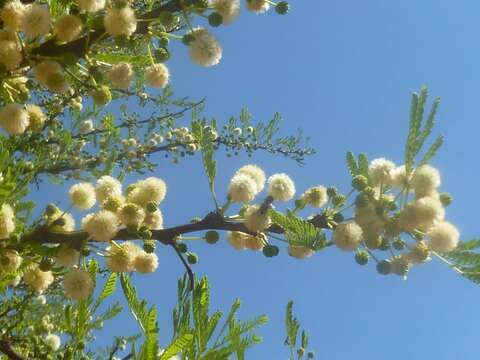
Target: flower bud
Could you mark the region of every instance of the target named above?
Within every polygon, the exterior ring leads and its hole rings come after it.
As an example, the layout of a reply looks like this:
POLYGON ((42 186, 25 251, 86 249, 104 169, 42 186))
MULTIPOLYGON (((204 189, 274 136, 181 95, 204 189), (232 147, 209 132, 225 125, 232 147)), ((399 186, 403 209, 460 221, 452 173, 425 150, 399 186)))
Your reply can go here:
POLYGON ((446 207, 450 205, 452 203, 453 199, 451 195, 452 194, 446 193, 441 193, 439 196, 440 201, 444 207, 446 207))
POLYGON ((390 261, 386 260, 383 260, 377 263, 376 269, 379 274, 386 275, 390 274, 391 270, 391 266, 390 261))
POLYGON ((189 264, 193 265, 197 263, 198 261, 198 255, 194 253, 189 253, 187 256, 187 260, 189 264))
POLYGON ((356 175, 352 180, 352 187, 357 190, 359 191, 363 191, 368 185, 368 181, 366 177, 362 175, 356 175))
POLYGON ((208 17, 208 21, 211 27, 216 27, 220 26, 223 22, 223 16, 216 12, 212 12, 208 17))
POLYGON ((144 240, 143 245, 143 250, 147 253, 154 253, 155 251, 155 241, 153 240, 144 240))
POLYGON ((280 15, 285 15, 288 13, 289 9, 289 3, 285 1, 280 1, 282 2, 277 3, 275 7, 275 11, 280 15))
POLYGON ((273 257, 278 255, 279 254, 279 250, 278 246, 272 245, 265 245, 262 250, 263 254, 267 257, 273 257))
POLYGON ((219 233, 216 231, 209 231, 205 234, 205 238, 208 244, 214 244, 218 242, 219 238, 219 233))

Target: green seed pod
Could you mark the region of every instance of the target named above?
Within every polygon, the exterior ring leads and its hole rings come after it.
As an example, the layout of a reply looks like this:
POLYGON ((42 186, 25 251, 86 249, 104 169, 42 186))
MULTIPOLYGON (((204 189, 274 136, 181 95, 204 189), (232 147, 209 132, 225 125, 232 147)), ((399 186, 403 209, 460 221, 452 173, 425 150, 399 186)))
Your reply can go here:
POLYGON ((216 27, 220 26, 223 22, 223 16, 216 12, 212 12, 208 17, 208 21, 211 27, 216 27))
POLYGON ((148 253, 154 253, 155 251, 155 241, 153 240, 144 240, 143 245, 143 250, 148 253))
POLYGON ((214 244, 218 242, 219 238, 219 233, 216 231, 208 231, 205 235, 206 242, 210 244, 214 244))
POLYGON ((379 274, 386 275, 390 274, 391 270, 391 268, 390 261, 386 260, 382 260, 384 261, 381 261, 377 264, 376 269, 379 274))
POLYGON ((282 2, 277 3, 275 7, 276 12, 280 15, 286 15, 289 11, 289 3, 285 1, 280 1, 282 2))
POLYGON ((355 255, 355 261, 360 265, 365 265, 367 264, 369 260, 369 256, 368 252, 364 251, 358 251, 355 255))
POLYGON ((198 261, 198 255, 194 253, 188 253, 187 256, 187 260, 189 264, 193 265, 197 263, 198 261))
POLYGON ((54 264, 54 260, 51 258, 46 257, 42 259, 39 265, 39 269, 45 272, 51 270, 54 264))
POLYGON ((363 191, 368 185, 368 181, 366 177, 362 175, 356 175, 352 180, 352 187, 357 190, 359 191, 363 191))
POLYGON ((279 254, 279 250, 278 246, 272 245, 265 245, 262 250, 263 254, 267 257, 273 257, 278 255, 279 254))
POLYGON ((450 205, 452 203, 453 199, 451 195, 452 194, 447 193, 443 192, 445 193, 441 193, 439 197, 440 201, 444 207, 446 207, 450 205))
POLYGON ((178 250, 182 253, 186 253, 188 251, 188 247, 185 243, 181 242, 177 244, 178 250))

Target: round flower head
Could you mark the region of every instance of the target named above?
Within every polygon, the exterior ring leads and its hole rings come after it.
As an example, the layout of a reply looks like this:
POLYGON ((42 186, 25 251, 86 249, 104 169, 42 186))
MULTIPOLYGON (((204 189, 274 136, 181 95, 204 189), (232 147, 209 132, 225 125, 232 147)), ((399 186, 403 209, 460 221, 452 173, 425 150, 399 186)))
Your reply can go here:
POLYGON ((245 226, 250 230, 254 232, 262 231, 268 228, 271 224, 271 220, 266 211, 262 212, 259 211, 260 207, 257 205, 252 205, 247 208, 245 212, 245 226))
POLYGON ((9 135, 19 135, 25 132, 26 129, 29 124, 29 120, 28 113, 24 109, 22 105, 13 103, 7 105, 0 109, 0 127, 4 129, 9 135))
POLYGON ((359 246, 362 241, 363 235, 362 228, 356 223, 352 222, 352 223, 341 224, 336 227, 333 233, 333 241, 337 247, 345 251, 353 251, 359 246))
POLYGON ((392 179, 391 184, 393 186, 397 188, 402 188, 406 186, 408 182, 408 180, 406 174, 406 170, 405 165, 400 165, 402 166, 395 167, 391 172, 392 179))
POLYGON ((62 232, 70 232, 75 230, 75 221, 73 217, 70 213, 65 213, 57 208, 55 212, 47 217, 47 223, 50 227, 50 230, 55 231, 62 232))
POLYGON ((245 174, 241 173, 237 173, 231 178, 229 186, 228 195, 232 202, 249 202, 253 200, 258 192, 256 183, 253 178, 245 174))
POLYGON ((46 116, 43 112, 41 108, 39 106, 32 104, 30 104, 26 106, 26 110, 28 115, 29 121, 28 129, 35 133, 37 133, 41 131, 42 130, 46 120, 46 116))
POLYGON ((125 198, 121 195, 113 195, 115 196, 110 196, 105 199, 101 204, 101 208, 112 212, 117 212, 120 207, 125 203, 125 198))
POLYGON ((119 208, 118 215, 120 220, 124 225, 129 226, 139 226, 144 221, 145 217, 145 212, 142 207, 134 203, 128 203, 119 208))
POLYGON ((248 10, 253 12, 256 14, 260 14, 266 12, 270 7, 270 3, 266 0, 246 0, 247 2, 247 8, 248 10))
POLYGON ((379 184, 390 185, 392 182, 392 172, 395 167, 394 163, 384 158, 379 158, 372 161, 369 166, 369 174, 372 180, 374 185, 381 185, 379 184))
POLYGON ((189 44, 189 53, 191 58, 193 62, 201 66, 207 67, 215 65, 219 63, 222 57, 222 48, 215 37, 211 34, 204 28, 197 28, 189 33, 193 36, 193 40, 189 44))
POLYGON ((302 259, 310 257, 315 253, 315 251, 311 249, 304 246, 301 246, 289 245, 288 250, 289 255, 298 259, 302 259))
POLYGON ((134 262, 134 266, 135 270, 141 273, 151 273, 155 271, 157 269, 158 265, 158 258, 156 254, 154 253, 146 253, 145 251, 141 251, 135 258, 134 262))
POLYGON ((92 13, 101 10, 105 7, 105 0, 75 0, 78 5, 79 9, 83 12, 88 12, 92 13))
POLYGON ((278 173, 280 174, 275 174, 269 177, 268 182, 268 194, 276 200, 281 201, 288 201, 292 199, 295 194, 295 186, 293 182, 289 176, 283 173, 278 173))
POLYGON ((107 254, 108 252, 106 263, 108 268, 113 272, 130 272, 135 270, 135 259, 142 250, 132 242, 128 241, 120 245, 115 243, 107 248, 107 254))
POLYGON ((430 196, 436 193, 436 189, 440 186, 441 182, 440 172, 435 168, 429 165, 422 165, 415 170, 413 174, 411 182, 411 186, 415 192, 417 197, 418 198, 426 196, 430 196))
POLYGON ((56 256, 56 261, 58 265, 66 267, 71 267, 77 264, 80 256, 80 253, 76 250, 65 244, 62 244, 59 249, 56 256))
POLYGON ((154 213, 147 212, 145 217, 144 224, 147 227, 152 230, 159 230, 163 228, 163 217, 161 212, 158 208, 154 213))
POLYGON ((115 87, 122 89, 127 89, 129 86, 134 76, 133 70, 130 64, 125 62, 121 62, 116 64, 109 70, 107 75, 109 79, 115 87))
POLYGON ((80 300, 84 300, 88 298, 92 292, 94 287, 94 283, 88 271, 75 268, 69 271, 64 277, 63 283, 65 294, 68 298, 79 301, 80 300))
POLYGON ((70 42, 74 40, 79 37, 82 32, 83 25, 81 19, 74 15, 64 15, 56 20, 54 27, 54 32, 58 39, 64 42, 70 42))
POLYGON ((120 182, 116 179, 110 176, 103 176, 98 179, 95 189, 96 197, 99 202, 103 202, 111 197, 122 197, 122 187, 120 182))
POLYGON ((327 188, 323 186, 315 186, 317 187, 312 187, 305 192, 302 196, 303 200, 312 207, 319 208, 323 207, 327 202, 328 201, 327 188))
POLYGON ((51 271, 44 271, 40 270, 38 264, 33 264, 25 270, 23 277, 24 282, 32 287, 36 292, 40 294, 44 292, 53 282, 54 278, 51 271))
POLYGON ((238 16, 240 12, 240 0, 213 0, 213 6, 217 13, 221 15, 223 20, 223 24, 229 24, 233 22, 238 16))
POLYGON ((250 164, 242 167, 237 171, 237 174, 244 174, 250 176, 255 182, 257 186, 257 190, 259 194, 264 188, 266 179, 266 177, 264 171, 259 167, 256 165, 250 164))
POLYGON ((123 35, 128 36, 132 35, 136 30, 137 26, 137 22, 134 11, 131 7, 125 7, 120 9, 116 8, 112 8, 108 9, 104 18, 104 24, 106 32, 110 35, 115 37, 123 35))
POLYGON ((0 12, 0 18, 6 26, 16 31, 19 31, 21 26, 22 21, 26 8, 19 0, 14 0, 6 3, 3 7, 0 12))
POLYGON ((89 183, 85 182, 83 183, 75 184, 70 188, 69 195, 71 201, 76 208, 80 210, 87 210, 91 208, 95 205, 96 199, 95 192, 95 188, 89 183))
POLYGON ((365 234, 372 235, 374 234, 378 236, 384 227, 384 222, 381 216, 378 215, 373 204, 369 204, 368 206, 360 208, 355 208, 355 221, 363 230, 365 234))
POLYGON ((107 242, 111 240, 117 233, 119 229, 119 220, 116 214, 106 210, 102 210, 95 214, 90 214, 83 218, 82 223, 82 227, 89 235, 93 240, 101 242, 107 242))
POLYGON ((262 233, 261 233, 256 236, 248 236, 245 240, 245 248, 256 251, 260 251, 264 248, 266 241, 266 236, 262 233))
POLYGON ((44 87, 48 87, 48 78, 53 75, 58 74, 63 74, 63 70, 61 66, 58 62, 50 60, 46 60, 38 64, 34 67, 34 74, 38 82, 44 87))
POLYGON ((60 348, 61 344, 61 340, 60 337, 54 334, 49 334, 45 337, 45 341, 48 346, 54 351, 56 351, 60 348))
POLYGON ((460 236, 459 232, 455 226, 448 222, 443 221, 436 224, 427 234, 428 237, 430 237, 429 246, 432 250, 440 252, 448 252, 452 251, 457 247, 459 240, 460 236))
POLYGON ((0 273, 4 272, 8 273, 10 272, 14 272, 18 270, 23 260, 23 258, 19 255, 17 251, 13 250, 7 250, 3 255, 3 257, 0 262, 0 273))
POLYGON ((135 203, 141 206, 146 206, 149 202, 153 202, 158 205, 163 201, 166 195, 167 188, 165 183, 162 179, 154 177, 149 177, 149 178, 139 181, 134 185, 133 190, 128 193, 127 198, 128 201, 135 203))
POLYGON ((17 68, 22 61, 22 57, 21 50, 16 42, 7 40, 2 40, 0 43, 0 63, 4 65, 8 70, 13 70, 17 68))
POLYGON ((49 9, 41 5, 37 4, 34 4, 28 7, 27 7, 22 18, 21 28, 26 35, 31 38, 47 35, 50 31, 51 25, 51 18, 49 9))
POLYGON ((153 87, 165 87, 168 83, 170 74, 168 69, 166 65, 159 63, 161 64, 154 64, 147 67, 145 71, 145 78, 149 85, 153 87))
POLYGON ((233 231, 235 232, 228 232, 227 237, 229 243, 237 250, 242 250, 246 248, 246 241, 248 238, 250 236, 244 233, 240 232, 233 231))
POLYGON ((394 256, 390 261, 390 272, 397 275, 401 276, 405 279, 407 275, 411 265, 411 262, 409 261, 407 256, 394 256))
POLYGON ((399 222, 399 226, 406 231, 411 231, 415 229, 419 229, 425 231, 429 230, 435 223, 444 219, 445 211, 440 201, 437 197, 424 197, 407 205, 400 213, 399 222))
POLYGON ((7 204, 4 204, 0 206, 0 240, 8 238, 10 235, 15 229, 15 217, 14 212, 11 206, 7 204))

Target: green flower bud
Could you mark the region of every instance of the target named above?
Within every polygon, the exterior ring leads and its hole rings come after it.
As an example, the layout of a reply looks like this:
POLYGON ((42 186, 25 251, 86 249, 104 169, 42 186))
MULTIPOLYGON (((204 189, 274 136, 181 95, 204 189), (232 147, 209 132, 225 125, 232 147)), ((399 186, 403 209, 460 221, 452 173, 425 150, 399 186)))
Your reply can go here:
POLYGON ((85 247, 81 249, 81 255, 85 257, 87 257, 91 254, 91 250, 89 248, 85 247))
POLYGON ((182 38, 182 40, 183 44, 188 45, 186 46, 191 45, 189 44, 195 40, 195 39, 194 35, 190 34, 185 34, 182 38))
POLYGON ((386 206, 389 211, 396 211, 398 208, 398 206, 396 202, 395 201, 391 201, 389 202, 388 202, 386 206))
POLYGON ((139 230, 137 225, 128 225, 126 228, 128 233, 132 235, 137 235, 138 231, 139 230))
POLYGON ((439 199, 443 206, 446 207, 450 205, 452 203, 453 199, 451 195, 452 194, 446 193, 445 192, 440 194, 439 199))
POLYGON ((305 351, 306 350, 302 347, 299 347, 301 348, 298 348, 297 353, 299 357, 302 357, 304 355, 305 351))
POLYGON ((366 177, 362 175, 356 175, 352 180, 352 187, 357 190, 359 191, 363 191, 368 185, 368 181, 366 177))
POLYGON ((154 202, 148 202, 146 208, 146 209, 149 213, 153 213, 157 211, 158 209, 158 205, 154 202))
POLYGON ((181 242, 177 244, 178 250, 182 253, 186 253, 188 251, 188 247, 185 243, 181 242))
POLYGON ((223 22, 223 16, 216 12, 212 12, 208 17, 208 21, 211 27, 216 27, 220 26, 223 22))
POLYGON ((219 233, 216 231, 208 231, 205 235, 206 242, 210 244, 214 244, 218 242, 219 238, 219 233))
POLYGON ((364 251, 358 251, 355 255, 355 261, 360 265, 365 265, 367 264, 369 260, 369 256, 368 252, 364 251))
POLYGON ((313 351, 309 351, 307 354, 307 358, 309 359, 313 359, 315 355, 313 351))
POLYGON ((333 220, 337 223, 341 223, 344 219, 344 216, 340 213, 335 213, 333 216, 333 220))
POLYGON ((396 239, 392 244, 394 249, 399 250, 399 251, 404 249, 405 247, 405 243, 404 241, 400 239, 396 239))
POLYGON ((157 49, 156 49, 154 53, 154 56, 157 61, 157 62, 162 63, 170 59, 171 55, 167 48, 162 47, 157 49))
POLYGON ((418 230, 413 230, 412 233, 413 237, 418 241, 422 241, 424 238, 424 234, 418 230))
POLYGON ((384 261, 381 261, 377 264, 376 269, 379 274, 386 275, 390 274, 391 270, 391 266, 390 261, 386 260, 382 260, 384 261))
POLYGON ((187 258, 188 263, 193 265, 197 263, 198 261, 198 255, 194 253, 188 253, 187 258))
POLYGON ((170 26, 174 24, 175 19, 174 14, 168 11, 162 11, 159 15, 159 20, 163 26, 170 26))
POLYGON ((140 238, 145 239, 143 240, 148 240, 152 238, 152 231, 147 228, 141 228, 139 232, 140 238))
POLYGON ((328 187, 327 190, 327 195, 331 198, 335 197, 338 193, 338 191, 335 186, 334 188, 332 185, 332 187, 328 187))
POLYGON ((382 241, 381 237, 377 234, 371 234, 366 237, 365 242, 368 248, 371 249, 376 249, 380 247, 382 243, 382 241))
POLYGON ((39 265, 39 269, 45 272, 51 270, 54 264, 54 260, 51 258, 46 257, 42 259, 39 265))
POLYGON ((285 15, 288 13, 289 9, 289 3, 285 1, 280 1, 282 2, 277 3, 275 7, 276 12, 281 15, 285 15))
POLYGON ((112 99, 112 95, 109 88, 106 86, 102 86, 92 91, 90 94, 95 104, 99 106, 104 106, 109 103, 112 99))
POLYGON ((89 73, 97 83, 100 83, 104 81, 105 76, 100 67, 96 66, 93 66, 89 68, 89 73))
POLYGON ((379 249, 385 251, 390 249, 390 243, 387 239, 383 238, 382 237, 381 243, 379 249))
POLYGON ((371 187, 367 187, 362 191, 370 198, 374 198, 376 194, 375 191, 375 189, 371 187))
POLYGON ((262 250, 263 254, 267 257, 273 257, 278 255, 279 254, 279 250, 278 246, 272 245, 265 245, 262 250))
POLYGON ((155 252, 155 241, 153 240, 144 240, 143 245, 143 250, 148 253, 152 253, 155 252))
POLYGON ((344 195, 338 194, 332 198, 332 202, 334 206, 339 206, 343 205, 346 201, 346 197, 344 195))
POLYGON ((355 203, 356 207, 361 208, 367 207, 369 202, 369 198, 365 193, 362 193, 358 194, 355 200, 355 203))
POLYGON ((162 47, 166 47, 168 46, 170 41, 168 37, 160 37, 158 40, 160 46, 162 47))
POLYGON ((302 198, 295 200, 295 207, 298 209, 304 209, 306 205, 306 203, 304 199, 302 198))

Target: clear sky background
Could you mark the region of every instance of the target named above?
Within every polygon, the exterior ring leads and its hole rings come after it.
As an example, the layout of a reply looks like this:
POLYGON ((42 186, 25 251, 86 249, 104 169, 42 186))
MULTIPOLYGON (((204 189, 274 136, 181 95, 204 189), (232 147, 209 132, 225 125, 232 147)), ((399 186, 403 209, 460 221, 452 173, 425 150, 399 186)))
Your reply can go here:
MULTIPOLYGON (((190 62, 185 47, 179 46, 168 63, 172 74, 172 84, 178 96, 207 97, 207 115, 224 121, 247 105, 256 119, 265 120, 278 110, 284 117, 282 133, 289 134, 301 127, 310 137, 317 154, 308 158, 304 167, 276 156, 257 153, 252 160, 269 173, 286 172, 292 176, 299 192, 318 184, 335 185, 346 192, 350 182, 344 159, 346 151, 365 152, 372 158, 384 156, 401 164, 407 127, 410 93, 427 84, 433 96, 442 96, 435 134, 446 134, 446 142, 434 162, 443 175, 442 191, 451 192, 455 201, 447 210, 447 218, 457 225, 466 240, 480 235, 478 220, 478 139, 480 107, 480 3, 475 0, 411 0, 395 1, 375 0, 293 1, 290 15, 282 17, 272 12, 258 17, 244 10, 239 20, 231 26, 213 30, 223 44, 224 55, 220 66, 204 70, 190 62)), ((198 275, 209 275, 213 292, 212 307, 227 311, 235 296, 244 301, 240 315, 244 318, 266 313, 271 319, 261 332, 265 342, 247 353, 247 359, 287 359, 287 350, 284 346, 284 308, 289 299, 294 300, 296 313, 311 337, 311 347, 320 359, 336 360, 351 359, 388 360, 423 359, 479 359, 479 305, 480 289, 436 260, 412 270, 406 282, 395 276, 384 277, 377 274, 373 264, 363 267, 356 265, 351 254, 330 248, 305 261, 289 258, 284 248, 277 258, 267 259, 261 253, 234 251, 222 236, 222 242, 214 246, 194 243, 191 248, 200 255, 200 263, 194 267, 198 275)), ((195 216, 203 216, 213 207, 198 155, 177 166, 162 161, 155 175, 166 179, 169 191, 162 208, 167 226, 183 223, 195 216)), ((176 280, 184 270, 171 249, 159 247, 160 267, 154 275, 134 276, 141 295, 154 301, 159 307, 161 342, 165 347, 171 336, 171 312, 176 296, 176 280)), ((217 194, 225 196, 228 180, 237 168, 251 161, 245 155, 229 159, 220 155, 217 194)), ((99 344, 108 343, 113 336, 131 334, 139 330, 128 313, 106 327, 106 331, 98 335, 99 344)))

